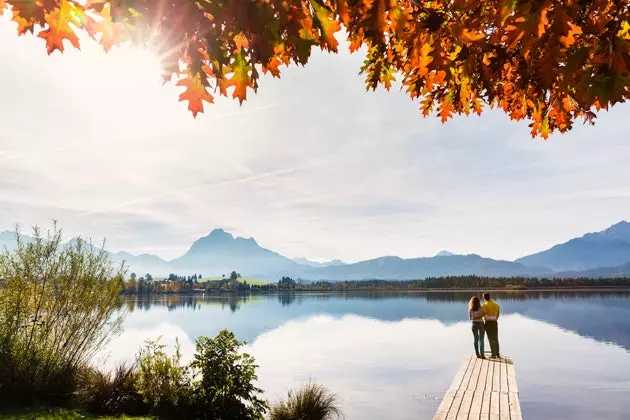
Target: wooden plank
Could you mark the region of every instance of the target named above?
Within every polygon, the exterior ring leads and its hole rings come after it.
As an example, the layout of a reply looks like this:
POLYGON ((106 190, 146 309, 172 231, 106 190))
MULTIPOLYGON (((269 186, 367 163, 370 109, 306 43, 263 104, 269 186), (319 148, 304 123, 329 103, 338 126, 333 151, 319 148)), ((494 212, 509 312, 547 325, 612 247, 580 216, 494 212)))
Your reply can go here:
MULTIPOLYGON (((474 395, 475 391, 474 389, 467 389, 463 395, 462 402, 459 409, 456 419, 459 420, 468 420, 470 409, 474 395)), ((472 383, 472 378, 471 381, 472 383)))
POLYGON ((490 418, 492 418, 492 415, 500 415, 499 401, 500 381, 500 375, 501 367, 500 363, 495 360, 497 359, 491 359, 490 362, 494 366, 493 370, 492 385, 492 389, 490 399, 490 418))
POLYGON ((506 364, 506 369, 508 385, 508 400, 510 411, 510 415, 512 420, 522 420, 522 413, 520 405, 520 402, 513 359, 507 357, 506 364))
POLYGON ((494 363, 490 363, 487 359, 485 362, 488 366, 488 369, 482 402, 481 419, 488 419, 490 412, 490 404, 492 389, 492 380, 494 372, 494 363))
POLYGON ((474 358, 470 357, 463 360, 457 373, 453 381, 449 390, 444 397, 436 413, 434 420, 445 420, 451 407, 457 391, 461 384, 462 380, 474 358))
POLYGON ((522 416, 522 415, 519 398, 518 394, 514 393, 508 393, 508 397, 510 408, 510 413, 512 417, 518 416, 522 416))
POLYGON ((477 388, 472 401, 469 415, 467 420, 480 420, 482 411, 482 404, 488 373, 489 364, 486 360, 482 360, 480 373, 479 376, 477 388))
MULTIPOLYGON (((482 365, 484 364, 482 359, 478 359, 473 370, 472 376, 461 404, 457 419, 460 420, 468 420, 472 405, 474 397, 477 392, 479 384, 482 365)), ((485 380, 484 385, 485 387, 485 380)))
POLYGON ((500 392, 499 395, 500 417, 503 420, 509 420, 511 419, 510 415, 509 401, 507 392, 500 392))
POLYGON ((466 389, 470 390, 474 390, 477 388, 477 384, 482 364, 482 359, 475 358, 476 360, 473 370, 471 380, 470 380, 466 389))
POLYGON ((471 357, 471 361, 467 370, 462 380, 458 390, 455 395, 453 402, 450 409, 448 413, 447 420, 456 420, 461 405, 464 397, 464 394, 472 377, 472 373, 476 364, 479 359, 475 357, 471 357))
POLYGON ((500 363, 500 393, 499 397, 500 415, 500 420, 511 420, 510 408, 508 395, 509 389, 507 378, 507 360, 505 356, 504 356, 499 359, 500 363))
POLYGON ((501 368, 500 377, 500 392, 505 393, 509 392, 509 390, 507 378, 507 364, 505 360, 501 360, 500 364, 501 368))
POLYGON ((518 388, 516 380, 515 370, 513 360, 510 358, 506 358, 507 360, 507 365, 506 363, 507 371, 509 392, 518 393, 518 388))

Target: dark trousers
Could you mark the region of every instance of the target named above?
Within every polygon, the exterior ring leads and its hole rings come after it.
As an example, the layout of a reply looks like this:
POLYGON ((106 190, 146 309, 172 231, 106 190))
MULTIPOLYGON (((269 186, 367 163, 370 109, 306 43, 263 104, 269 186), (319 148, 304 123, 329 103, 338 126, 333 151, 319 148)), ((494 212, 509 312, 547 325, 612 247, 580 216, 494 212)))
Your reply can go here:
POLYGON ((472 330, 474 337, 474 346, 476 355, 479 356, 484 354, 484 341, 485 327, 483 322, 472 322, 472 330))
POLYGON ((485 330, 488 336, 488 340, 490 345, 492 356, 499 356, 500 352, 499 351, 498 328, 498 324, 497 321, 485 321, 485 330))

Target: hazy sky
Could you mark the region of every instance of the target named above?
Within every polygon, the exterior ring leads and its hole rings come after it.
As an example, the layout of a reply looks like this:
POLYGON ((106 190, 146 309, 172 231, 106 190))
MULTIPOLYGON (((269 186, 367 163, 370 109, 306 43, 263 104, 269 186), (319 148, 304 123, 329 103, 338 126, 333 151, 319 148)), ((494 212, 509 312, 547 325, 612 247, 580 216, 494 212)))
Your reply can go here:
POLYGON ((437 118, 423 119, 416 104, 400 91, 366 93, 359 71, 363 57, 345 53, 335 56, 316 52, 307 67, 286 69, 281 79, 262 78, 259 91, 240 108, 235 100, 220 98, 195 120, 178 100, 179 88, 160 85, 157 61, 150 53, 122 48, 105 55, 93 42, 83 42, 82 52, 70 50, 47 57, 43 40, 30 36, 18 38, 13 24, 0 17, 0 231, 17 223, 49 225, 55 217, 67 233, 108 239, 109 249, 156 253, 167 258, 180 255, 197 238, 218 226, 240 236, 253 236, 262 245, 286 255, 322 259, 339 258, 350 261, 386 255, 409 257, 432 255, 441 250, 512 259, 630 217, 629 105, 621 105, 599 116, 596 127, 578 125, 570 134, 531 140, 526 122, 516 123, 500 112, 486 112, 480 117, 458 117, 443 126, 437 118))

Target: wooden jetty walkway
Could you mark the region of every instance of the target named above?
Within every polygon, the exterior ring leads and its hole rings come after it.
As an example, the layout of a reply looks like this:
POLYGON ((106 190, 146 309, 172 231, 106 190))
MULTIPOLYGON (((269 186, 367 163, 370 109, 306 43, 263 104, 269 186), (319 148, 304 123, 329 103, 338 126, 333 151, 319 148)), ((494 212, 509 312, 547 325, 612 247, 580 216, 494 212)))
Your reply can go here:
POLYGON ((499 359, 481 359, 474 356, 464 358, 461 366, 435 415, 433 420, 522 420, 518 391, 513 361, 510 357, 503 356, 499 359))

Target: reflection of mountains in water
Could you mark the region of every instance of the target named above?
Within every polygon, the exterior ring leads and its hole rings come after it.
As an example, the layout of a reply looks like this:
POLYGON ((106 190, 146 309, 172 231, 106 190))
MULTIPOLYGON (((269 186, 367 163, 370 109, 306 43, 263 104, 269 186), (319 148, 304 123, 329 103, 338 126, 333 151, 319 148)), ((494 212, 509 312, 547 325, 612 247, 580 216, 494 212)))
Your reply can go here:
MULTIPOLYGON (((288 293, 269 295, 251 295, 247 296, 229 295, 204 297, 198 296, 165 295, 141 297, 137 299, 128 299, 125 304, 129 310, 150 310, 153 305, 167 307, 169 311, 178 309, 199 310, 204 306, 217 306, 235 312, 243 306, 250 303, 277 300, 278 306, 265 312, 262 320, 251 320, 253 332, 257 334, 264 332, 270 323, 280 324, 296 317, 323 314, 342 316, 349 313, 389 321, 397 321, 407 318, 423 318, 436 319, 446 323, 460 322, 467 319, 467 302, 476 292, 393 292, 308 293, 288 293)), ((546 291, 499 292, 492 294, 501 305, 503 315, 515 313, 555 325, 583 336, 618 345, 630 351, 630 292, 603 291, 598 292, 546 291)))

